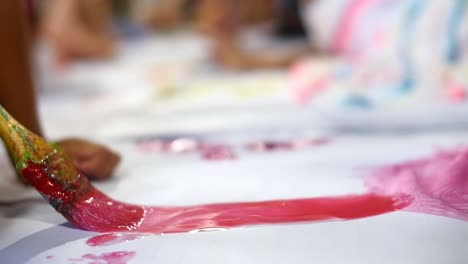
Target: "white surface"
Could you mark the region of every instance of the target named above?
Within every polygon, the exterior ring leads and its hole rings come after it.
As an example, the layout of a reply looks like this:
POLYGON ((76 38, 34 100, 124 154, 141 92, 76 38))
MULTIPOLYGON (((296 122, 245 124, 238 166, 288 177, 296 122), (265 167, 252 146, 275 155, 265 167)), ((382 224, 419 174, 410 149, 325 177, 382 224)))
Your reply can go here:
MULTIPOLYGON (((468 143, 468 132, 448 132, 407 134, 353 135, 327 134, 320 129, 308 111, 276 101, 259 105, 254 103, 214 108, 208 104, 200 106, 198 111, 186 110, 169 111, 159 110, 157 104, 138 94, 148 92, 143 86, 137 86, 132 97, 123 92, 90 94, 80 95, 79 91, 51 92, 42 98, 42 114, 46 130, 52 139, 72 135, 83 136, 107 143, 121 153, 124 159, 113 179, 97 184, 98 188, 115 198, 129 202, 153 205, 182 205, 236 201, 245 201, 358 193, 366 191, 359 176, 360 169, 375 165, 402 161, 432 154, 438 147, 454 147, 468 143), (197 154, 150 154, 139 152, 132 140, 139 135, 176 132, 197 133, 212 141, 231 142, 237 146, 238 160, 217 162, 202 161, 197 154), (257 139, 292 138, 307 135, 314 136, 324 134, 332 139, 331 144, 299 151, 271 153, 249 153, 241 149, 239 144, 257 139)), ((379 263, 420 264, 466 264, 468 259, 468 223, 437 216, 400 212, 352 221, 251 227, 206 233, 152 236, 111 246, 92 248, 85 244, 86 239, 96 234, 73 228, 32 190, 17 183, 11 170, 3 170, 7 167, 5 153, 2 153, 2 179, 0 183, 0 264, 41 263, 71 263, 68 258, 78 258, 87 253, 97 254, 125 250, 136 252, 136 257, 128 263, 305 263, 337 264, 346 263, 373 264, 379 263)))
MULTIPOLYGON (((403 212, 393 213, 354 221, 253 227, 206 233, 153 236, 112 246, 93 248, 85 244, 86 239, 95 234, 77 230, 69 226, 59 226, 66 221, 38 197, 37 199, 0 206, 0 260, 5 259, 0 263, 66 263, 67 258, 78 258, 87 253, 97 254, 124 250, 137 252, 131 263, 282 263, 289 261, 296 263, 405 263, 412 264, 465 263, 468 258, 468 226, 466 222, 441 217, 403 212), (45 258, 50 255, 54 256, 53 261, 45 258)), ((304 151, 256 154, 240 153, 240 160, 220 162, 201 161, 196 154, 142 154, 130 143, 115 144, 116 148, 124 153, 124 161, 115 178, 97 186, 115 198, 131 202, 158 205, 181 205, 236 201, 245 201, 358 193, 364 192, 358 169, 372 165, 398 161, 432 154, 435 147, 452 147, 468 141, 466 134, 435 134, 408 136, 357 137, 337 136, 330 145, 304 151)))

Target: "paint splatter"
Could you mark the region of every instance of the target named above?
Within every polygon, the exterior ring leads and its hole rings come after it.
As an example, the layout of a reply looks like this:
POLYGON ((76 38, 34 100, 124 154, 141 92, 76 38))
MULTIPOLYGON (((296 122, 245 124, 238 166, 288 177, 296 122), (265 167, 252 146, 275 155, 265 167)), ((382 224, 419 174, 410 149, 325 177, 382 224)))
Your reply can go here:
POLYGON ((189 138, 165 139, 157 139, 140 140, 137 144, 138 148, 143 151, 147 152, 166 153, 195 153, 199 154, 202 159, 214 161, 215 160, 231 160, 236 159, 237 156, 232 146, 227 144, 212 144, 197 140, 189 138))
MULTIPOLYGON (((137 146, 140 150, 145 152, 168 153, 198 153, 202 159, 211 161, 228 160, 232 160, 237 159, 238 155, 235 150, 235 146, 229 144, 213 143, 209 143, 189 138, 165 139, 146 139, 137 141, 137 146)), ((253 152, 291 151, 309 148, 324 145, 330 142, 330 140, 326 138, 301 138, 297 139, 278 141, 271 140, 261 141, 257 141, 244 144, 246 150, 253 152)))
POLYGON ((233 160, 237 158, 237 156, 234 151, 233 147, 229 145, 217 144, 219 145, 202 145, 201 149, 200 150, 200 154, 204 160, 233 160))
POLYGON ((98 255, 92 254, 88 254, 84 255, 80 258, 72 258, 68 259, 69 262, 74 263, 81 263, 85 261, 88 261, 85 263, 92 264, 127 264, 136 254, 135 252, 131 251, 117 251, 115 252, 105 253, 98 255))
POLYGON ((54 258, 54 256, 50 255, 49 255, 45 257, 47 258, 45 259, 50 260, 54 258))
POLYGON ((198 151, 200 147, 201 142, 197 140, 188 138, 166 139, 159 139, 148 139, 138 140, 137 145, 140 150, 150 152, 173 153, 192 153, 198 151))
POLYGON ((428 158, 387 166, 371 169, 365 180, 366 186, 372 191, 378 194, 387 195, 391 195, 397 193, 405 193, 414 197, 414 201, 402 210, 448 217, 468 221, 468 148, 464 148, 450 151, 440 151, 433 156, 428 158))
POLYGON ((110 234, 106 234, 95 236, 91 238, 88 239, 86 243, 88 246, 95 247, 100 247, 118 244, 123 243, 129 241, 137 240, 145 236, 143 235, 137 234, 111 233, 110 234))

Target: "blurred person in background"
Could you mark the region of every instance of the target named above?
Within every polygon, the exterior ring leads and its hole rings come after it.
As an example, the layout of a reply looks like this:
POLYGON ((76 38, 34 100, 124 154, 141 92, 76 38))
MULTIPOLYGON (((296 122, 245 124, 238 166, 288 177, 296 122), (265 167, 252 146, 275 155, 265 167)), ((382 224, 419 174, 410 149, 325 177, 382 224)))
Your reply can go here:
POLYGON ((40 32, 46 41, 52 48, 57 65, 64 65, 71 61, 82 60, 101 60, 110 58, 115 54, 118 40, 115 26, 118 19, 129 20, 128 22, 156 31, 164 31, 176 28, 186 19, 185 8, 189 1, 183 0, 136 1, 116 0, 45 0, 37 8, 40 12, 39 24, 40 32))
POLYGON ((198 30, 207 34, 214 40, 214 50, 215 60, 226 67, 233 69, 271 68, 288 66, 297 59, 311 52, 313 47, 307 41, 300 14, 300 0, 253 0, 241 4, 234 0, 203 0, 197 7, 196 22, 198 30))
POLYGON ((81 0, 49 0, 42 2, 41 11, 42 11, 40 25, 41 32, 53 48, 54 56, 58 65, 64 65, 71 61, 82 59, 105 59, 110 57, 115 53, 116 40, 111 31, 112 11, 111 1, 81 0))
POLYGON ((213 52, 215 61, 229 68, 236 69, 244 69, 286 66, 296 59, 309 51, 308 45, 296 46, 290 48, 274 49, 262 49, 253 52, 243 47, 243 33, 249 29, 264 24, 269 24, 265 30, 261 29, 261 34, 271 36, 270 42, 289 38, 306 37, 299 14, 299 0, 253 0, 242 3, 232 0, 170 0, 148 1, 114 1, 72 0, 49 0, 41 7, 42 11, 41 27, 46 39, 51 45, 54 51, 56 60, 59 65, 78 59, 107 59, 115 53, 116 40, 111 32, 112 16, 117 2, 122 2, 126 12, 133 22, 156 31, 165 31, 179 28, 183 25, 192 24, 197 31, 201 32, 214 41, 213 52))
MULTIPOLYGON (((0 5, 0 35, 3 39, 0 43, 0 104, 13 116, 28 129, 41 136, 45 137, 40 125, 37 109, 37 100, 34 87, 34 83, 32 74, 30 53, 32 44, 28 21, 27 11, 32 9, 30 5, 26 5, 23 1, 2 1, 0 5)), ((72 158, 79 170, 92 179, 103 179, 110 176, 119 162, 119 155, 101 145, 82 139, 65 139, 58 141, 59 146, 72 158)), ((31 11, 29 18, 33 17, 31 11)))

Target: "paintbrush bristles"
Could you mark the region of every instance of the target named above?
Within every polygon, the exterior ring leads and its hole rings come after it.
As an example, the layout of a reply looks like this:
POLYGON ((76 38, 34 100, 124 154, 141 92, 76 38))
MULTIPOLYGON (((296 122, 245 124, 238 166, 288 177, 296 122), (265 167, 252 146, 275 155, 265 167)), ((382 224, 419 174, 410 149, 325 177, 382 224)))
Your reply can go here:
POLYGON ((141 223, 145 213, 145 208, 124 204, 113 200, 97 190, 89 183, 88 179, 77 170, 69 156, 56 145, 49 144, 42 138, 26 129, 7 113, 5 109, 0 106, 0 136, 5 143, 11 158, 15 162, 18 174, 22 175, 26 181, 36 188, 50 204, 68 220, 82 228, 95 231, 117 230, 122 231, 131 231, 141 223))
POLYGON ((42 165, 47 171, 48 179, 60 185, 65 190, 69 190, 80 194, 82 189, 87 189, 89 184, 86 178, 79 173, 75 167, 71 159, 62 151, 58 145, 51 144, 47 143, 44 139, 28 130, 12 117, 4 108, 0 106, 0 136, 5 143, 11 158, 16 165, 16 169, 18 174, 22 175, 25 168, 32 164, 42 165))

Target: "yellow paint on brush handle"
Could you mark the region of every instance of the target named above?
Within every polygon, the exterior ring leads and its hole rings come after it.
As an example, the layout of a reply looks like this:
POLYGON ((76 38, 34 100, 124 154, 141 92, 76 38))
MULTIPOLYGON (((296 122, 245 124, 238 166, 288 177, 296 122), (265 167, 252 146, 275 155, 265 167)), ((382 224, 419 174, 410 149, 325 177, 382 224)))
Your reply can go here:
POLYGON ((55 144, 50 144, 41 137, 28 130, 17 121, 0 105, 0 136, 4 142, 11 158, 16 165, 16 169, 19 175, 29 162, 37 164, 44 164, 48 169, 53 180, 62 186, 66 186, 82 177, 76 169, 70 158, 55 144))

